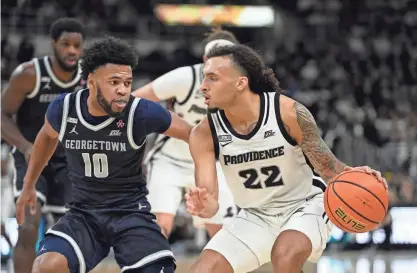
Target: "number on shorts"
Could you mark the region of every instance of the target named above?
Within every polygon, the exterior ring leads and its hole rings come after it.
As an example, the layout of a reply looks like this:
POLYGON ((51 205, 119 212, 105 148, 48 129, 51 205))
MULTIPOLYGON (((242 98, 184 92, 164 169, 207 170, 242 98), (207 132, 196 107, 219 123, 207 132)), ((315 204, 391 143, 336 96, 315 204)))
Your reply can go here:
MULTIPOLYGON (((92 155, 92 157, 94 176, 97 178, 103 178, 107 177, 109 173, 108 168, 108 164, 107 155, 102 153, 97 153, 92 155)), ((83 161, 84 159, 85 169, 85 176, 88 177, 92 177, 92 169, 91 165, 90 154, 88 153, 82 153, 83 161)))
MULTIPOLYGON (((266 167, 261 167, 260 171, 266 178, 264 181, 265 188, 272 187, 280 186, 284 185, 282 178, 281 172, 277 166, 270 166, 266 167)), ((259 172, 255 169, 246 169, 248 170, 243 170, 239 172, 239 176, 245 179, 244 186, 249 189, 257 189, 264 188, 260 179, 259 179, 259 172)))

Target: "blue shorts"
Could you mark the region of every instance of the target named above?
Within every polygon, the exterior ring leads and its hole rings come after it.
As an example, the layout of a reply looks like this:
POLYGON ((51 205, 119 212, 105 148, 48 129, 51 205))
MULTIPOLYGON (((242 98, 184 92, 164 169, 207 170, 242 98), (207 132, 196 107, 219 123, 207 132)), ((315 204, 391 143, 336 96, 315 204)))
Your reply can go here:
MULTIPOLYGON (((175 268, 175 260, 168 241, 162 234, 154 215, 143 209, 139 211, 138 207, 130 209, 116 210, 92 210, 72 207, 47 233, 40 245, 38 256, 48 252, 57 252, 66 257, 71 273, 87 273, 108 256, 111 247, 113 247, 115 258, 122 271, 147 272, 139 269, 148 267, 152 264, 161 263, 166 269, 162 272, 170 272, 169 265, 175 268)), ((149 202, 145 198, 140 204, 150 208, 149 202)))

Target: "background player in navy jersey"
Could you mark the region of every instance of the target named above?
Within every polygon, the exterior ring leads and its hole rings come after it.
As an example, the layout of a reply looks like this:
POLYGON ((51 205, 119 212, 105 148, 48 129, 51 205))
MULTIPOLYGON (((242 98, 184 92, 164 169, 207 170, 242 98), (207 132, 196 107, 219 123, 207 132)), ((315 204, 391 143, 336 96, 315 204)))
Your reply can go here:
POLYGON ((122 271, 146 273, 157 272, 174 272, 174 258, 167 239, 163 236, 154 215, 150 213, 150 205, 146 199, 147 191, 141 165, 145 148, 146 136, 151 133, 162 133, 168 136, 188 141, 191 126, 175 114, 166 110, 156 103, 131 96, 132 70, 137 64, 138 56, 130 46, 118 39, 111 37, 107 38, 94 44, 86 51, 81 65, 83 76, 88 81, 88 89, 60 96, 52 102, 48 109, 44 125, 36 138, 23 189, 17 204, 17 217, 19 225, 24 222, 25 207, 28 203, 34 212, 36 196, 35 184, 44 166, 48 161, 59 141, 63 144, 69 164, 70 176, 73 183, 72 201, 67 205, 70 209, 47 233, 40 245, 40 250, 33 266, 33 273, 58 272, 84 273, 89 271, 108 255, 111 246, 114 250, 116 259, 122 271))
MULTIPOLYGON (((3 92, 1 104, 1 115, 2 121, 1 128, 2 138, 14 147, 12 151, 14 160, 15 174, 14 197, 18 197, 22 189, 24 176, 27 169, 27 163, 32 153, 33 143, 37 134, 42 127, 45 114, 48 106, 51 101, 61 94, 83 88, 85 84, 82 79, 78 63, 83 51, 84 33, 84 26, 73 18, 62 18, 52 24, 50 31, 53 55, 36 58, 29 62, 20 64, 12 74, 8 85, 3 92), (12 118, 16 114, 15 122, 12 118)), ((48 164, 38 179, 36 190, 38 205, 34 214, 28 214, 24 225, 19 228, 18 240, 14 252, 14 265, 16 273, 31 273, 31 265, 36 256, 35 247, 38 236, 38 229, 41 217, 41 209, 44 204, 44 212, 52 212, 57 218, 64 213, 64 206, 70 196, 71 184, 68 178, 67 162, 62 147, 58 147, 48 164)))
MULTIPOLYGON (((242 209, 237 216, 212 238, 198 260, 192 267, 191 272, 196 273, 218 272, 227 273, 239 273, 250 272, 271 261, 275 273, 300 273, 305 261, 317 262, 326 246, 332 226, 327 217, 324 208, 323 199, 326 183, 342 171, 351 169, 335 157, 322 139, 312 115, 305 106, 281 94, 278 81, 272 70, 267 68, 259 55, 249 47, 241 45, 216 47, 208 53, 204 68, 204 79, 200 87, 210 112, 207 118, 194 128, 190 137, 190 150, 195 164, 196 188, 190 190, 186 195, 188 211, 193 215, 208 218, 213 216, 218 209, 215 159, 217 155, 237 205, 242 209)), ((373 174, 386 186, 386 182, 381 173, 366 166, 356 168, 373 174)))

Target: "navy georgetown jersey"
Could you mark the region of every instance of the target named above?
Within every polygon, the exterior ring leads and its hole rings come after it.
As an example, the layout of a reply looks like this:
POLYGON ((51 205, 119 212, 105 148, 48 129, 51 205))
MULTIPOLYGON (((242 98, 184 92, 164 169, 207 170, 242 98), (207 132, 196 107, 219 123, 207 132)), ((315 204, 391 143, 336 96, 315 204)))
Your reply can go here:
MULTIPOLYGON (((35 67, 36 81, 35 86, 31 93, 29 93, 16 114, 16 123, 22 134, 27 140, 33 143, 37 135, 44 123, 44 119, 46 111, 50 102, 54 100, 58 96, 63 93, 68 93, 85 88, 85 81, 81 79, 81 69, 79 68, 71 81, 66 83, 59 80, 54 74, 52 70, 51 59, 47 56, 40 58, 36 58, 31 61, 35 67)), ((54 156, 63 155, 62 149, 58 149, 54 156)))
POLYGON ((146 136, 151 133, 163 133, 168 129, 171 123, 171 116, 168 111, 158 104, 147 100, 131 97, 121 118, 115 118, 107 116, 96 117, 89 114, 87 106, 87 99, 89 95, 89 90, 85 89, 74 93, 59 96, 50 106, 47 113, 47 118, 51 125, 59 134, 59 139, 65 149, 70 175, 73 185, 73 206, 128 208, 135 204, 147 194, 146 183, 142 173, 141 163, 144 155, 145 149, 146 136))

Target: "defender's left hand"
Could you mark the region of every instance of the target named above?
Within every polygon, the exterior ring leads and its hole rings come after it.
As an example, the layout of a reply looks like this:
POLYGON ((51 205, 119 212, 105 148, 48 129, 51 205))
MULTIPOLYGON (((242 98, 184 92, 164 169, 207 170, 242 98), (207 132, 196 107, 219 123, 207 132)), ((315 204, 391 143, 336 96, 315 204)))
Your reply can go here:
POLYGON ((388 185, 385 179, 381 174, 381 172, 370 168, 369 166, 365 166, 353 167, 346 166, 344 169, 344 171, 358 170, 363 171, 374 176, 384 185, 385 189, 388 189, 388 185))

